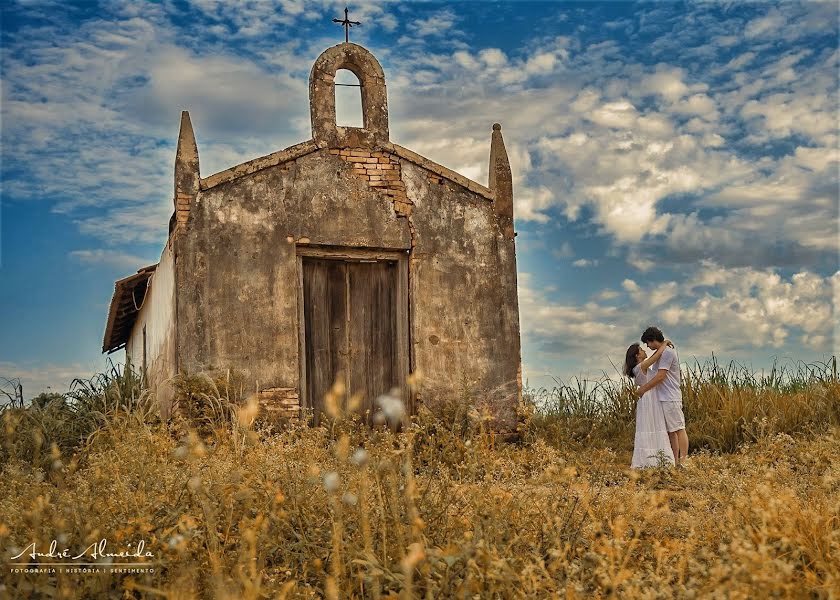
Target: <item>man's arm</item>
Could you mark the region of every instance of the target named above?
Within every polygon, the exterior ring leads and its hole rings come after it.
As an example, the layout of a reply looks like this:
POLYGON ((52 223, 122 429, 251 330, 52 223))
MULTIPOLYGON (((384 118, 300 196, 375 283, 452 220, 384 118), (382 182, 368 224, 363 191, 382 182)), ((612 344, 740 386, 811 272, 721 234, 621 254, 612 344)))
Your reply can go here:
POLYGON ((664 381, 667 375, 668 371, 667 369, 660 369, 652 379, 643 385, 638 389, 638 394, 640 397, 645 393, 657 385, 664 381))

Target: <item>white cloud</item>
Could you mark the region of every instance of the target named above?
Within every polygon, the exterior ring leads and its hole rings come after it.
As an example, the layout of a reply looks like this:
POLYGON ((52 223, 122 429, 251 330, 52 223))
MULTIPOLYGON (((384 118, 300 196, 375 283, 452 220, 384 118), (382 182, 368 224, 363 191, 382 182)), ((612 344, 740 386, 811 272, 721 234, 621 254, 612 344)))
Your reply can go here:
POLYGON ((630 103, 625 100, 620 100, 616 102, 606 103, 593 111, 588 116, 589 120, 599 125, 610 128, 628 129, 634 126, 637 118, 637 113, 635 107, 630 103))
POLYGON ((622 287, 628 292, 635 293, 640 291, 638 284, 633 280, 629 279, 625 279, 622 283, 622 287))
POLYGON ((570 258, 574 256, 574 252, 572 247, 569 242, 563 242, 560 247, 553 250, 552 253, 553 256, 558 259, 563 259, 570 258))
POLYGON ((640 88, 643 92, 657 94, 666 100, 672 102, 677 101, 688 93, 689 89, 683 80, 685 76, 683 69, 678 67, 674 67, 664 64, 660 64, 653 73, 646 75, 642 80, 640 84, 640 88))
POLYGON ((599 300, 608 301, 613 300, 619 297, 620 293, 614 290, 610 289, 605 289, 600 292, 596 295, 596 299, 599 300))
POLYGON ((504 52, 497 48, 487 48, 478 52, 478 55, 481 61, 485 66, 493 68, 499 68, 504 66, 507 64, 508 60, 504 52))
POLYGON ((699 115, 710 121, 717 120, 718 114, 716 103, 707 94, 702 93, 695 94, 686 99, 675 104, 672 109, 674 113, 690 115, 699 115))
MULTIPOLYGON (((526 272, 519 275, 520 312, 524 339, 534 365, 547 365, 561 357, 576 356, 585 372, 593 377, 612 372, 611 364, 620 365, 626 346, 635 341, 648 324, 657 324, 678 344, 682 357, 718 355, 747 358, 769 348, 782 352, 788 344, 800 344, 810 352, 837 352, 836 316, 833 306, 833 293, 840 294, 840 271, 827 278, 806 270, 784 278, 776 269, 726 268, 706 261, 688 272, 684 280, 643 287, 631 279, 625 279, 621 286, 630 299, 617 307, 607 304, 621 295, 609 287, 596 294, 593 301, 582 304, 553 299, 544 289, 536 287, 532 276, 526 272)), ((576 373, 555 373, 563 378, 576 373)), ((793 355, 801 354, 801 350, 793 349, 793 355)))
POLYGON ((104 249, 85 249, 83 250, 75 250, 70 252, 70 257, 84 264, 91 265, 105 265, 127 270, 135 270, 153 263, 156 261, 145 258, 104 249))
POLYGON ((23 389, 25 400, 29 400, 43 392, 64 393, 70 390, 71 384, 75 378, 87 379, 91 377, 96 373, 104 370, 104 362, 100 359, 94 362, 83 363, 77 362, 69 362, 65 364, 57 364, 48 362, 42 363, 38 362, 18 363, 6 361, 0 361, 0 375, 9 378, 19 378, 23 389))
MULTIPOLYGON (((701 265, 696 284, 689 279, 683 285, 683 292, 691 295, 692 302, 681 306, 672 306, 662 312, 663 321, 668 325, 688 324, 703 331, 706 340, 694 346, 708 354, 717 348, 728 351, 746 348, 782 347, 795 330, 800 330, 808 341, 806 345, 817 351, 829 351, 827 324, 832 322, 832 279, 806 271, 798 272, 786 280, 773 269, 759 270, 748 268, 723 269, 715 264, 701 265), (701 292, 699 288, 707 286, 712 282, 716 290, 701 292)), ((832 277, 840 276, 840 271, 832 277)))
POLYGON ((455 27, 458 19, 456 14, 452 9, 446 8, 435 13, 425 18, 413 20, 411 26, 413 35, 423 37, 437 37, 450 35, 455 27))
POLYGON ((744 33, 747 38, 753 38, 775 34, 787 25, 786 19, 778 10, 773 10, 768 14, 757 18, 749 22, 746 27, 744 33))
POLYGON ((515 215, 518 220, 545 223, 549 221, 549 217, 543 212, 554 204, 554 196, 551 190, 545 186, 541 186, 535 189, 527 189, 518 191, 515 195, 515 215))

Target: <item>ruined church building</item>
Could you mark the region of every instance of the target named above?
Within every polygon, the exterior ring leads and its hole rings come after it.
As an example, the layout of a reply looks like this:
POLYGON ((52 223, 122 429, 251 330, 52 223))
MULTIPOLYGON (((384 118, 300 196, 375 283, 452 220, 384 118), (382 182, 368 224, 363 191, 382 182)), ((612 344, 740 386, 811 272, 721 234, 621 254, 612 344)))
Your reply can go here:
POLYGON ((293 417, 303 408, 312 408, 317 422, 326 391, 342 376, 348 393, 362 396, 361 411, 375 411, 375 397, 396 387, 412 413, 421 402, 434 409, 438 402, 464 398, 465 390, 477 405, 490 409, 500 430, 512 430, 521 393, 520 349, 511 171, 499 124, 492 125, 489 180, 486 187, 390 141, 384 69, 367 49, 352 43, 342 43, 323 52, 312 66, 309 83, 312 139, 206 177, 200 176, 198 151, 188 112, 182 113, 175 165, 175 208, 160 261, 116 282, 105 331, 103 353, 125 349, 127 361, 141 370, 166 416, 172 409, 173 391, 170 380, 179 373, 234 368, 260 396, 263 410, 293 417), (342 68, 354 73, 360 82, 363 128, 336 125, 334 76, 342 68), (410 391, 405 378, 416 371, 422 377, 410 391))

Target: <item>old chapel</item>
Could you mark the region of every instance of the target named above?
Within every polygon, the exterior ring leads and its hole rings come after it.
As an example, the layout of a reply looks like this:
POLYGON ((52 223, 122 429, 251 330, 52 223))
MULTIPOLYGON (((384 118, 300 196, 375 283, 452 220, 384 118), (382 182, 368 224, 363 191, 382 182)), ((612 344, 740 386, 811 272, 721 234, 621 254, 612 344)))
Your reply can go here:
POLYGON ((235 368, 258 391, 264 410, 294 417, 302 407, 313 409, 317 421, 325 395, 336 379, 341 377, 349 394, 362 397, 361 411, 374 411, 376 397, 396 387, 412 413, 422 401, 432 408, 441 401, 467 398, 492 412, 497 429, 512 430, 521 393, 520 347, 511 171, 499 124, 493 124, 489 152, 489 182, 484 186, 390 141, 385 75, 378 61, 366 48, 346 42, 323 51, 311 69, 309 84, 312 139, 203 178, 200 173, 198 152, 189 114, 182 112, 174 172, 174 212, 160 261, 116 282, 105 329, 103 353, 125 349, 127 359, 142 371, 166 415, 172 408, 173 391, 169 383, 176 373, 235 368), (340 68, 353 72, 360 82, 363 128, 336 125, 335 76, 340 68), (420 373, 419 383, 409 389, 406 380, 410 373, 420 373))

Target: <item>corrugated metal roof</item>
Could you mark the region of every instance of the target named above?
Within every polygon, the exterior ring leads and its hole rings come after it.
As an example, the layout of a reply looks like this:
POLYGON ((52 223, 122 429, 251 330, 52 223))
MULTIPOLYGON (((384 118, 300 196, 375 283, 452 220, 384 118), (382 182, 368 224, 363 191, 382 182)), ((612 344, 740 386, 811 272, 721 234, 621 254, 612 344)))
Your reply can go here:
POLYGON ((154 264, 140 269, 135 274, 115 282, 115 290, 110 304, 107 323, 103 340, 103 352, 111 353, 124 347, 129 337, 138 312, 143 303, 148 285, 148 282, 158 265, 154 264))

